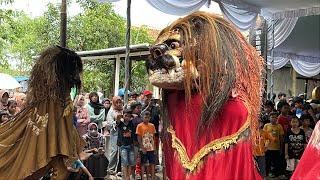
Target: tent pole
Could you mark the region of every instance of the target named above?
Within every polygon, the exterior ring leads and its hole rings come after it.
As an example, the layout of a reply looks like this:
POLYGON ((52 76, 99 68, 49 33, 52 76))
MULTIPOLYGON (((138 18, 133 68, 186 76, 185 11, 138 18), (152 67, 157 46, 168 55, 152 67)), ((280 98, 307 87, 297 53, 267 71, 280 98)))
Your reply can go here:
POLYGON ((274 90, 274 79, 273 75, 274 71, 274 46, 275 42, 274 37, 274 21, 272 18, 272 43, 271 56, 270 77, 270 100, 273 96, 274 90))
POLYGON ((62 0, 61 4, 61 8, 60 17, 61 17, 60 24, 60 46, 62 47, 66 47, 66 41, 67 25, 67 0, 62 0))
POLYGON ((130 67, 130 40, 131 22, 131 0, 127 0, 127 21, 126 38, 126 49, 125 66, 125 84, 124 101, 124 105, 126 108, 128 101, 128 91, 130 87, 129 86, 130 74, 131 69, 129 69, 130 67))
POLYGON ((119 85, 120 69, 120 60, 121 62, 120 57, 118 54, 115 61, 115 78, 114 83, 115 81, 114 88, 114 96, 117 96, 118 95, 119 85))
POLYGON ((307 100, 308 84, 308 79, 306 79, 305 82, 305 89, 304 96, 304 100, 307 100))

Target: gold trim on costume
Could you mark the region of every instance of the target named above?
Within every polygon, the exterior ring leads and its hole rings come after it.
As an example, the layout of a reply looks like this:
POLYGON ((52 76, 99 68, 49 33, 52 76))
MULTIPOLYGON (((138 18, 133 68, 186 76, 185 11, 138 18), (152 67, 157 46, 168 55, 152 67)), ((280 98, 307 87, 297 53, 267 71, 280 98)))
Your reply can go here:
POLYGON ((242 127, 235 133, 218 139, 216 139, 207 144, 203 147, 193 156, 191 160, 190 159, 188 155, 185 147, 181 141, 176 135, 171 124, 167 129, 167 131, 171 134, 172 138, 172 146, 176 151, 178 153, 180 162, 184 168, 192 172, 201 164, 203 158, 209 154, 209 153, 214 152, 220 150, 224 150, 228 149, 231 145, 237 144, 241 138, 245 133, 248 129, 250 125, 250 114, 248 114, 248 117, 246 121, 242 127))
POLYGON ((73 104, 71 100, 69 100, 68 104, 64 110, 63 115, 63 117, 66 117, 70 115, 70 113, 74 112, 73 111, 73 107, 74 109, 73 104))
POLYGON ((47 127, 48 120, 49 116, 49 114, 47 113, 43 116, 39 115, 36 111, 38 110, 35 110, 35 117, 34 121, 33 118, 29 117, 27 125, 27 127, 31 127, 32 128, 32 132, 36 135, 40 135, 39 134, 43 129, 43 128, 47 127))

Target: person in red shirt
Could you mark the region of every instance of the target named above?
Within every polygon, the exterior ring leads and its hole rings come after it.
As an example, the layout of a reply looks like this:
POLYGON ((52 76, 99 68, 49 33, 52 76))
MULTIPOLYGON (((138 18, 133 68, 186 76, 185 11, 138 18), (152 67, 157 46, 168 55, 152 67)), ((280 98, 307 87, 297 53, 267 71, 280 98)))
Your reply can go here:
POLYGON ((290 129, 290 124, 291 116, 289 115, 290 109, 290 107, 288 103, 286 102, 278 102, 281 103, 279 106, 281 114, 278 117, 278 125, 279 123, 282 127, 285 133, 285 135, 288 129, 289 127, 290 129))

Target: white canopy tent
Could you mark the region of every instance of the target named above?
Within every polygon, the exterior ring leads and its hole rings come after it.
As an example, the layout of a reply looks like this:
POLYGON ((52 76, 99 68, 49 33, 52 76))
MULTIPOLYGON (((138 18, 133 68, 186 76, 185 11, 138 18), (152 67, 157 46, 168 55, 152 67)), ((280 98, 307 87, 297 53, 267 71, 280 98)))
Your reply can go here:
MULTIPOLYGON (((241 30, 244 31, 250 29, 255 22, 258 14, 261 14, 267 21, 269 26, 268 31, 268 50, 273 50, 272 57, 269 53, 268 60, 269 68, 274 69, 279 69, 290 62, 294 69, 300 74, 307 77, 311 77, 320 73, 320 44, 319 40, 320 4, 319 0, 234 0, 213 0, 218 3, 224 16, 228 19, 241 30)), ((145 0, 155 8, 167 14, 182 15, 186 15, 199 9, 204 5, 210 5, 211 0, 145 0)), ((99 0, 103 2, 107 1, 111 2, 120 1, 118 0, 99 0)))
MULTIPOLYGON (((243 31, 249 30, 254 25, 259 14, 263 16, 267 21, 268 28, 267 41, 267 48, 269 51, 267 58, 268 67, 271 71, 270 90, 273 94, 273 71, 282 67, 290 62, 295 71, 304 76, 311 77, 320 74, 320 40, 319 35, 320 13, 320 4, 319 0, 233 0, 150 0, 145 0, 155 8, 167 14, 180 15, 185 15, 196 11, 206 4, 209 5, 213 1, 218 3, 225 18, 229 19, 233 24, 243 31)), ((99 0, 104 3, 105 1, 114 2, 120 0, 99 0)))

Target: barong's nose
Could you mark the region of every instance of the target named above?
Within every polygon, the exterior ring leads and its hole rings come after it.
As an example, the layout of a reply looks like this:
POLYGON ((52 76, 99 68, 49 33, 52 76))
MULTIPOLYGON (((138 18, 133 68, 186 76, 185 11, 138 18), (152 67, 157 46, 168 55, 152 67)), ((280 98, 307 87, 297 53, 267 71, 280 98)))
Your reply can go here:
POLYGON ((158 44, 150 47, 151 59, 150 57, 147 63, 148 68, 153 69, 161 69, 163 68, 167 70, 171 69, 175 67, 175 63, 173 58, 172 56, 167 54, 166 51, 170 50, 166 44, 158 44))
POLYGON ((164 55, 165 51, 167 51, 169 49, 167 45, 165 44, 159 44, 157 45, 151 46, 150 48, 150 52, 154 59, 158 59, 160 57, 164 55))

